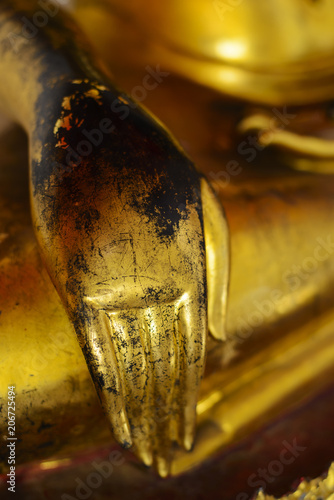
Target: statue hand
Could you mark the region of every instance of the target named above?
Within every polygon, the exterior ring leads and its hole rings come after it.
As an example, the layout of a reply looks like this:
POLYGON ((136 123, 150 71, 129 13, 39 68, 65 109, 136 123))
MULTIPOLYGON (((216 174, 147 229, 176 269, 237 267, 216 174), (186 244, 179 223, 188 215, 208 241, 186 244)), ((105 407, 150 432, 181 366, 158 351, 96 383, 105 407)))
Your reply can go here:
POLYGON ((178 148, 167 133, 150 117, 127 100, 129 112, 125 120, 110 111, 115 100, 122 102, 118 93, 87 81, 74 82, 63 99, 61 109, 49 133, 43 140, 42 160, 33 164, 33 211, 36 230, 46 265, 73 323, 101 402, 117 440, 127 447, 134 445, 137 453, 147 465, 155 463, 161 475, 168 475, 173 440, 190 450, 193 441, 199 385, 203 374, 206 350, 207 320, 206 253, 208 260, 209 325, 216 338, 223 338, 228 274, 227 230, 224 217, 205 180, 201 181, 191 163, 178 148), (86 146, 89 153, 59 174, 59 165, 64 165, 70 153, 74 159, 83 137, 94 139, 96 145, 86 146), (108 118, 110 132, 103 134, 100 127, 108 118), (204 207, 205 225, 203 230, 202 202, 204 207))

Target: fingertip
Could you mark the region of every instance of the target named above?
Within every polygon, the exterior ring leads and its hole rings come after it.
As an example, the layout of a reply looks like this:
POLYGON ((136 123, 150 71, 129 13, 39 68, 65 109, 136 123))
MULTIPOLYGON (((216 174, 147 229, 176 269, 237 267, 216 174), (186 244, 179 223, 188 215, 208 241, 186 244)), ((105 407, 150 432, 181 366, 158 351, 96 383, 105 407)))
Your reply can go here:
POLYGON ((227 340, 227 336, 226 331, 224 326, 225 324, 225 319, 222 315, 222 317, 212 322, 209 321, 209 330, 212 336, 215 340, 220 341, 222 342, 227 340))
POLYGON ((156 462, 156 466, 158 473, 161 476, 159 477, 165 478, 169 475, 170 475, 171 464, 170 461, 166 460, 164 457, 158 456, 156 462))
POLYGON ((187 429, 186 427, 185 432, 185 434, 183 442, 184 447, 186 451, 190 451, 193 449, 194 441, 194 433, 193 429, 187 429))
POLYGON ((112 425, 113 433, 117 441, 121 444, 123 448, 128 449, 133 445, 133 440, 132 440, 130 428, 125 414, 123 411, 115 418, 113 415, 111 425, 112 425))
POLYGON ((151 445, 148 439, 142 438, 139 442, 135 442, 136 452, 137 455, 147 467, 148 467, 152 466, 153 462, 153 456, 151 448, 151 445))

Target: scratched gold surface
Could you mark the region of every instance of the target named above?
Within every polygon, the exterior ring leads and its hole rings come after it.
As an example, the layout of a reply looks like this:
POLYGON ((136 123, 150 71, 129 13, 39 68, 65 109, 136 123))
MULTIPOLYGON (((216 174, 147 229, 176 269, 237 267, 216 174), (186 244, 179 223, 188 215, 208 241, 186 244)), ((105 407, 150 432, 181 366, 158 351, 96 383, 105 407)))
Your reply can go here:
MULTIPOLYGON (((181 266, 177 288, 162 303, 144 304, 132 273, 129 277, 135 293, 123 295, 124 281, 119 288, 119 306, 110 306, 108 291, 101 293, 88 282, 85 303, 93 312, 94 335, 89 331, 85 340, 94 347, 95 336, 114 339, 108 355, 114 364, 106 365, 103 351, 96 366, 108 366, 112 369, 103 375, 119 381, 119 397, 112 400, 105 392, 103 404, 118 439, 124 443, 133 441, 135 451, 147 465, 154 461, 161 475, 183 472, 272 418, 283 408, 288 407, 298 395, 315 393, 332 378, 333 340, 332 288, 334 277, 334 265, 330 242, 332 237, 333 181, 331 177, 292 173, 271 154, 256 163, 257 180, 244 176, 227 186, 219 182, 220 163, 197 152, 200 168, 210 176, 212 164, 216 175, 211 180, 226 214, 226 219, 206 183, 201 186, 207 263, 198 249, 202 237, 197 211, 189 206, 191 226, 185 230, 181 223, 178 246, 163 249, 148 225, 147 243, 139 251, 143 258, 154 248, 158 257, 153 277, 160 276, 163 284, 170 271, 165 255, 172 256, 174 267, 181 266), (209 327, 213 337, 228 340, 225 345, 209 340, 206 370, 197 407, 198 421, 198 437, 192 453, 177 452, 173 462, 169 453, 171 441, 175 440, 190 448, 193 437, 196 399, 200 373, 204 366, 206 330, 205 319, 196 308, 198 293, 194 281, 203 282, 203 275, 193 266, 184 272, 183 248, 206 269, 209 301, 209 327), (184 380, 183 389, 175 399, 175 387, 170 388, 170 382, 178 379, 170 373, 180 362, 175 346, 188 340, 190 328, 202 343, 193 354, 201 359, 190 380, 184 380), (289 272, 306 259, 314 258, 315 252, 322 258, 294 284, 286 278, 289 272), (135 382, 135 372, 156 377, 161 383, 157 391, 151 390, 144 405, 138 396, 143 393, 144 376, 135 382), (163 368, 148 369, 145 347, 149 346, 151 367, 162 359, 163 368), (227 234, 230 238, 230 288, 227 296, 229 251, 227 234), (162 355, 156 343, 160 333, 164 332, 162 355), (266 164, 280 174, 275 178, 265 172, 266 164), (185 406, 183 414, 174 405, 179 397, 185 406), (139 330, 140 343, 132 341, 139 330), (129 366, 136 370, 127 376, 129 366)), ((3 344, 1 394, 5 394, 8 379, 19 384, 18 394, 21 402, 18 420, 25 446, 20 455, 22 462, 35 458, 46 459, 110 439, 106 419, 103 415, 72 326, 62 303, 51 282, 38 250, 30 219, 26 191, 22 188, 23 197, 13 196, 16 176, 11 172, 12 162, 8 150, 4 162, 7 181, 2 184, 1 248, 2 253, 0 290, 3 307, 0 320, 3 344)), ((28 128, 31 117, 31 104, 40 92, 39 84, 26 87, 13 107, 19 83, 14 77, 5 99, 12 113, 21 106, 21 123, 28 128)), ((66 261, 69 254, 60 234, 44 241, 44 255, 52 243, 66 261)), ((133 265, 132 241, 125 221, 118 240, 128 246, 126 266, 133 265)), ((179 111, 187 100, 180 92, 179 103, 170 119, 181 138, 188 132, 179 128, 179 111)), ((331 94, 317 73, 319 89, 310 76, 314 93, 306 93, 312 99, 331 94)), ((263 90, 241 78, 235 87, 237 93, 263 90)), ((67 230, 74 245, 85 246, 79 230, 73 231, 70 218, 67 230)), ((106 248, 108 222, 106 217, 100 227, 100 248, 106 248)), ((50 127, 55 134, 68 123, 62 113, 50 127)), ((282 102, 282 97, 269 92, 270 84, 261 95, 272 103, 282 102)), ((32 157, 40 159, 41 145, 30 137, 32 157)), ((133 213, 133 233, 139 241, 141 218, 133 213)), ((101 212, 114 213, 110 200, 100 197, 101 212)), ((206 102, 198 104, 198 118, 206 112, 206 102)), ((105 281, 109 279, 109 269, 101 269, 93 259, 91 266, 106 272, 105 281)), ((58 291, 65 296, 65 282, 58 281, 58 291)), ((168 116, 168 98, 160 113, 168 116)), ((105 261, 114 265, 114 257, 104 254, 105 261)), ((292 102, 297 94, 290 80, 292 102)), ((321 15, 329 19, 326 2, 321 15)), ((95 99, 100 95, 93 88, 89 96, 95 99)), ((19 71, 24 72, 27 64, 21 60, 19 71)), ((87 25, 91 11, 85 13, 87 25)), ((178 67, 191 68, 178 62, 178 67)), ((38 76, 32 73, 32 83, 38 76)))

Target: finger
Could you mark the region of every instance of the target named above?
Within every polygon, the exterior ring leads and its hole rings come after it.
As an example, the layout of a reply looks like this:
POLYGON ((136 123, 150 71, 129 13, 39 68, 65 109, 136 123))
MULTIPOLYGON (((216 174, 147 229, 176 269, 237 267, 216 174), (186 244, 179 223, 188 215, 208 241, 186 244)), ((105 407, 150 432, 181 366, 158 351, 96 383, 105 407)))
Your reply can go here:
POLYGON ((206 351, 206 338, 207 330, 205 309, 199 306, 200 301, 193 297, 189 298, 187 293, 185 297, 180 303, 178 313, 178 334, 180 349, 180 394, 183 405, 183 428, 180 430, 183 437, 183 445, 188 451, 192 448, 194 437, 196 418, 196 407, 199 389, 204 370, 206 351))
POLYGON ((122 372, 122 379, 124 390, 124 395, 133 443, 137 454, 147 466, 151 466, 153 461, 152 454, 152 447, 150 438, 149 409, 150 389, 152 382, 149 369, 149 344, 147 340, 143 315, 141 309, 128 309, 120 311, 108 313, 112 331, 117 361, 118 365, 122 372))
POLYGON ((124 390, 122 382, 122 369, 119 364, 116 356, 109 319, 104 310, 97 310, 90 307, 85 311, 85 327, 78 332, 79 341, 82 346, 84 355, 103 408, 111 426, 115 438, 126 448, 130 447, 132 443, 129 424, 126 413, 124 390))
POLYGON ((229 231, 223 208, 220 204, 214 192, 204 178, 201 179, 201 192, 203 211, 204 229, 207 269, 208 311, 208 321, 209 331, 216 340, 226 340, 227 295, 228 291, 230 271, 230 262, 229 231))
POLYGON ((177 384, 175 336, 175 304, 164 304, 145 309, 145 316, 148 334, 150 341, 150 365, 149 369, 152 374, 152 382, 150 394, 150 403, 151 427, 154 431, 153 435, 154 437, 153 445, 156 466, 160 475, 164 477, 168 475, 170 470, 173 437, 172 434, 172 422, 179 417, 179 411, 175 407, 177 384))

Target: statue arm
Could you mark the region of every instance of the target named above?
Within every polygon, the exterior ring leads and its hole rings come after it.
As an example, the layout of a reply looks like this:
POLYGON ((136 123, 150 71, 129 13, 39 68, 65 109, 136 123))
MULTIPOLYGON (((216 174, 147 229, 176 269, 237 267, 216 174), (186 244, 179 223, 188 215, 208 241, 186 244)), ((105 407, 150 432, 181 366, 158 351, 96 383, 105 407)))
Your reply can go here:
POLYGON ((36 3, 18 1, 2 2, 0 9, 1 71, 4 77, 0 90, 0 102, 27 131, 30 145, 30 184, 33 224, 44 262, 74 327, 101 402, 116 437, 124 446, 134 445, 138 454, 148 466, 154 463, 162 476, 168 473, 173 440, 189 449, 193 441, 198 390, 204 369, 207 329, 207 276, 209 297, 213 306, 209 307, 209 323, 215 338, 223 339, 228 269, 228 245, 226 221, 214 195, 167 131, 133 101, 114 87, 108 74, 92 56, 84 37, 66 15, 60 12, 33 36, 13 47, 11 33, 20 33, 23 19, 34 19, 36 3), (203 226, 203 207, 208 223, 203 226), (210 256, 209 267, 206 273, 206 256, 210 256), (215 227, 214 220, 222 223, 215 227))

